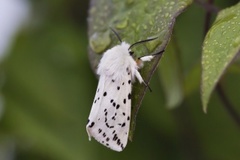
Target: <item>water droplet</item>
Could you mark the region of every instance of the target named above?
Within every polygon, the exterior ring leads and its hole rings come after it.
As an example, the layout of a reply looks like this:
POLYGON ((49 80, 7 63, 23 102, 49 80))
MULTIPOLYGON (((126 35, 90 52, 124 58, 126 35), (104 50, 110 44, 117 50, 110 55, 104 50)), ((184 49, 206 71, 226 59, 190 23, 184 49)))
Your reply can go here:
POLYGON ((166 18, 169 17, 170 14, 169 13, 165 13, 165 16, 166 18))
POLYGON ((180 1, 176 4, 178 4, 179 8, 185 8, 189 3, 190 5, 190 0, 189 2, 185 1, 187 2, 183 1, 180 1))
POLYGON ((134 2, 134 0, 127 0, 126 3, 128 5, 135 3, 134 2))
POLYGON ((146 30, 147 29, 147 25, 143 24, 142 26, 144 27, 142 28, 146 30))
POLYGON ((127 27, 128 23, 128 19, 126 17, 125 19, 118 21, 116 25, 115 25, 117 29, 122 29, 127 27))
MULTIPOLYGON (((162 42, 162 40, 158 39, 151 41, 147 43, 146 44, 147 49, 148 48, 150 52, 151 52, 155 51, 153 50, 156 49, 156 47, 158 47, 162 42)), ((154 36, 157 37, 159 36, 154 36)), ((151 38, 153 38, 152 36, 151 38)))
POLYGON ((110 36, 110 32, 108 31, 104 31, 106 32, 96 32, 91 36, 89 41, 91 49, 96 53, 100 53, 104 51, 109 45, 111 41, 110 36))
POLYGON ((108 11, 109 9, 109 5, 106 5, 102 7, 104 9, 102 10, 108 11))
POLYGON ((240 36, 238 36, 233 42, 233 46, 236 47, 240 46, 240 36))
POLYGON ((97 10, 96 7, 91 7, 90 12, 90 14, 94 14, 96 11, 97 10))
POLYGON ((207 81, 209 78, 210 77, 206 76, 203 78, 203 81, 207 81))
POLYGON ((151 20, 149 20, 149 24, 152 25, 153 25, 153 21, 151 20))

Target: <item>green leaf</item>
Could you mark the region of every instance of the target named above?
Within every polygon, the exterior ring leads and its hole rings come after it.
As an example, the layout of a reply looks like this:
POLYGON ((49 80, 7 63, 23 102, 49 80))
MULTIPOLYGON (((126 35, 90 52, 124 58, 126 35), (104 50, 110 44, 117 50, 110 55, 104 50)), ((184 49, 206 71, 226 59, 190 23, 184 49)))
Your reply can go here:
MULTIPOLYGON (((118 1, 106 0, 91 0, 90 12, 88 20, 89 24, 89 54, 91 66, 95 70, 103 52, 119 43, 114 34, 109 29, 110 26, 117 31, 117 32, 123 40, 131 44, 137 41, 153 37, 158 37, 158 39, 143 45, 134 48, 137 57, 148 54, 155 53, 164 49, 168 43, 176 17, 193 1, 191 0, 163 0, 157 1, 153 0, 147 1, 141 0, 137 1, 131 0, 118 1)), ((133 105, 132 114, 131 129, 129 138, 132 139, 133 131, 135 127, 136 120, 136 116, 146 91, 146 87, 136 82, 133 87, 133 96, 132 107, 133 105)), ((159 57, 150 62, 145 64, 145 67, 140 72, 144 79, 148 83, 154 72, 161 57, 159 57)))
POLYGON ((207 110, 207 105, 212 92, 214 88, 223 74, 224 72, 240 51, 240 11, 240 2, 234 6, 226 9, 225 9, 219 13, 213 25, 207 34, 205 38, 203 46, 202 61, 202 83, 201 87, 202 93, 202 99, 203 109, 205 113, 207 110))
POLYGON ((182 72, 180 68, 180 61, 178 47, 177 47, 175 42, 174 39, 172 39, 169 44, 165 52, 165 54, 163 58, 162 57, 161 62, 158 68, 159 73, 160 77, 160 80, 162 84, 166 99, 166 106, 170 109, 172 109, 178 106, 182 102, 183 98, 183 87, 182 76, 182 72))

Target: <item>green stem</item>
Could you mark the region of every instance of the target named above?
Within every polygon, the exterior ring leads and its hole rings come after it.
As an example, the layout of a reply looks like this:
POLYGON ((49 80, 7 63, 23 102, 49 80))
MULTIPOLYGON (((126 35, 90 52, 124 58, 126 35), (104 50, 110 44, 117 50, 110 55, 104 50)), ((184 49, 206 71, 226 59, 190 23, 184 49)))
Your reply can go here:
MULTIPOLYGON (((205 20, 204 34, 205 36, 208 31, 210 27, 211 18, 212 14, 211 11, 208 10, 206 11, 205 20)), ((213 4, 213 0, 208 0, 208 4, 211 5, 213 4)))
POLYGON ((240 127, 240 116, 234 108, 224 92, 224 91, 220 83, 218 83, 216 88, 218 95, 220 98, 222 102, 224 107, 229 114, 232 119, 234 120, 236 124, 240 127))
POLYGON ((196 3, 206 10, 208 12, 212 13, 216 13, 220 11, 220 9, 214 5, 212 4, 214 3, 209 3, 209 0, 208 2, 204 2, 201 0, 194 0, 195 2, 196 3))
POLYGON ((178 134, 180 138, 180 145, 181 151, 184 155, 186 159, 190 159, 199 160, 206 159, 206 158, 202 152, 202 149, 199 140, 198 133, 195 128, 194 121, 194 120, 191 116, 189 107, 187 103, 186 102, 182 102, 184 103, 178 108, 174 110, 173 111, 174 118, 177 125, 177 128, 178 134))

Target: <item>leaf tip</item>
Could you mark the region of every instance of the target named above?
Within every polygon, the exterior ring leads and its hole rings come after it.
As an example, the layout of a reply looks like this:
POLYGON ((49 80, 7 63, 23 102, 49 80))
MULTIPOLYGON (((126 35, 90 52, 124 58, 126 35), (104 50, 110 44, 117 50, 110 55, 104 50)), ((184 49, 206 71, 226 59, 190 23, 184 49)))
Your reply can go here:
POLYGON ((207 113, 207 105, 204 105, 203 107, 203 111, 206 115, 207 113))

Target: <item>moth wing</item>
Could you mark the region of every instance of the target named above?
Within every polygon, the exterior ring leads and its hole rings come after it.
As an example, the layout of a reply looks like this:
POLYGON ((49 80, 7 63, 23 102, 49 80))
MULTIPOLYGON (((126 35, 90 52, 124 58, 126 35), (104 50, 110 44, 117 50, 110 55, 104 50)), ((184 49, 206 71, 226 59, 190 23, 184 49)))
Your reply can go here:
POLYGON ((116 151, 122 151, 125 147, 127 143, 128 139, 130 121, 131 107, 131 93, 132 87, 131 76, 129 72, 126 76, 121 76, 121 79, 114 79, 110 76, 106 76, 104 75, 100 76, 98 87, 96 93, 86 128, 89 136, 89 140, 92 136, 99 142, 105 146, 116 151))

